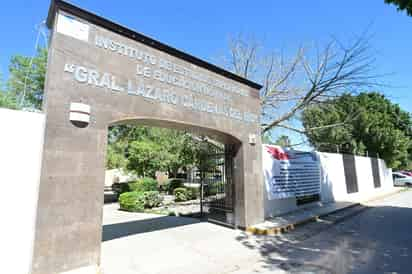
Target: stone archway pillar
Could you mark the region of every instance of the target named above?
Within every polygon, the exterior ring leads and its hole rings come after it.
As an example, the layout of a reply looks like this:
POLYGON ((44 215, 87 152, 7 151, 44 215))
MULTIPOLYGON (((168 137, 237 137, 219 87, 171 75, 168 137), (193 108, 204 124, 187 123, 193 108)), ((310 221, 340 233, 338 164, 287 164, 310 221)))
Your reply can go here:
POLYGON ((263 197, 263 179, 261 173, 261 144, 259 139, 259 142, 253 145, 247 143, 243 143, 235 156, 234 163, 235 198, 235 210, 237 225, 241 228, 246 228, 251 225, 263 222, 264 218, 263 197))
POLYGON ((32 270, 32 274, 54 274, 76 268, 93 265, 98 265, 100 261, 100 250, 102 231, 102 210, 104 199, 105 153, 106 153, 107 127, 97 123, 86 128, 78 128, 71 125, 68 118, 68 110, 66 104, 60 104, 50 97, 48 103, 53 104, 55 108, 50 108, 46 116, 45 142, 39 191, 32 270))

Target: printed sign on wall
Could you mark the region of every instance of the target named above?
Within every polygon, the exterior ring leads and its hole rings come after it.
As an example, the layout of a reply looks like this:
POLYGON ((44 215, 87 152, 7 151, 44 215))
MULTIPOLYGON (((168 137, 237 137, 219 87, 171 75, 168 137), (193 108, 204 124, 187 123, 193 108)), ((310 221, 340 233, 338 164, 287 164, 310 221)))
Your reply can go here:
POLYGON ((268 145, 263 145, 263 164, 265 183, 269 200, 296 197, 302 197, 311 195, 320 194, 320 182, 321 178, 320 173, 320 164, 315 153, 311 152, 307 152, 285 149, 278 146, 268 145))

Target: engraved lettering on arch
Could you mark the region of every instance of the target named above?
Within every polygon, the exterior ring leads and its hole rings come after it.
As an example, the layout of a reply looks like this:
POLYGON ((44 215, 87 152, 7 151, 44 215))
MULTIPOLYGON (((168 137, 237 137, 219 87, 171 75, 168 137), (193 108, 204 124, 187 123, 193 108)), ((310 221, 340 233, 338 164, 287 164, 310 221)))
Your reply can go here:
MULTIPOLYGON (((204 86, 204 89, 195 94, 187 94, 185 93, 179 94, 180 90, 174 90, 173 87, 167 87, 165 82, 160 85, 156 85, 156 82, 148 84, 145 75, 145 67, 141 70, 137 68, 143 75, 134 79, 129 79, 123 80, 118 78, 113 74, 106 72, 100 72, 96 69, 74 64, 65 64, 63 69, 65 73, 70 73, 76 82, 112 91, 114 93, 120 93, 124 92, 126 95, 139 96, 155 102, 171 104, 177 107, 183 107, 195 111, 199 111, 211 115, 218 115, 243 122, 248 123, 256 123, 258 120, 258 114, 252 113, 248 111, 244 111, 232 105, 232 101, 221 100, 218 96, 214 102, 201 97, 214 92, 214 90, 204 86)), ((178 86, 185 85, 185 79, 181 79, 173 74, 170 81, 178 86)), ((154 75, 153 71, 150 68, 146 70, 146 75, 154 75)))

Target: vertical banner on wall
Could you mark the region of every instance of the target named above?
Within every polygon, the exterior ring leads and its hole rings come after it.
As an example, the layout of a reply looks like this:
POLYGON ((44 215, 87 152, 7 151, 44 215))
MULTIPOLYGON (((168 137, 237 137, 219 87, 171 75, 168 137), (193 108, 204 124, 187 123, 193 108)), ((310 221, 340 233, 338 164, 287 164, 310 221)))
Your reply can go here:
POLYGON ((263 145, 263 164, 265 184, 269 200, 294 197, 298 198, 313 195, 320 194, 320 182, 321 178, 320 173, 320 164, 315 152, 305 152, 287 149, 278 146, 270 145, 263 145))

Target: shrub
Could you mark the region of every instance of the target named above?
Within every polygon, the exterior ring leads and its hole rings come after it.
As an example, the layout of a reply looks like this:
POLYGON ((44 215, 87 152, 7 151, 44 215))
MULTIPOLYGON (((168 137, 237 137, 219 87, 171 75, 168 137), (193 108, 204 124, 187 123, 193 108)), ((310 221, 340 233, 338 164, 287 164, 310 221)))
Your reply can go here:
POLYGON ((138 212, 143 212, 144 210, 144 198, 143 193, 135 192, 125 192, 120 195, 119 199, 120 209, 127 211, 138 212))
POLYGON ((157 191, 157 182, 155 179, 146 177, 144 178, 139 179, 136 181, 128 184, 129 186, 129 191, 140 192, 153 191, 157 191))
POLYGON ((170 194, 174 193, 174 191, 176 188, 180 188, 184 187, 184 183, 182 179, 174 178, 173 179, 169 179, 169 180, 166 186, 167 192, 170 194))
POLYGON ((188 195, 188 198, 193 200, 199 198, 200 196, 200 187, 186 187, 188 195))
POLYGON ((120 195, 119 200, 120 208, 123 210, 135 212, 143 212, 145 208, 152 208, 160 205, 163 200, 162 196, 160 196, 159 192, 155 191, 151 191, 141 192, 131 191, 133 192, 126 192, 120 195))
POLYGON ((151 208, 159 206, 163 200, 163 198, 159 193, 158 191, 145 191, 147 192, 143 192, 144 202, 144 207, 147 208, 151 208))
POLYGON ((128 183, 130 193, 131 192, 143 192, 139 189, 141 189, 141 187, 139 183, 137 182, 139 181, 136 181, 128 183))
POLYGON ((156 179, 146 177, 139 180, 139 181, 144 187, 144 191, 157 191, 158 189, 158 183, 156 179))
POLYGON ((181 187, 179 188, 174 189, 173 193, 175 197, 175 201, 178 202, 187 201, 189 197, 188 198, 189 194, 186 188, 181 187))
POLYGON ((113 183, 111 187, 112 189, 117 195, 118 196, 123 193, 131 191, 130 190, 130 188, 128 184, 126 183, 113 183))

